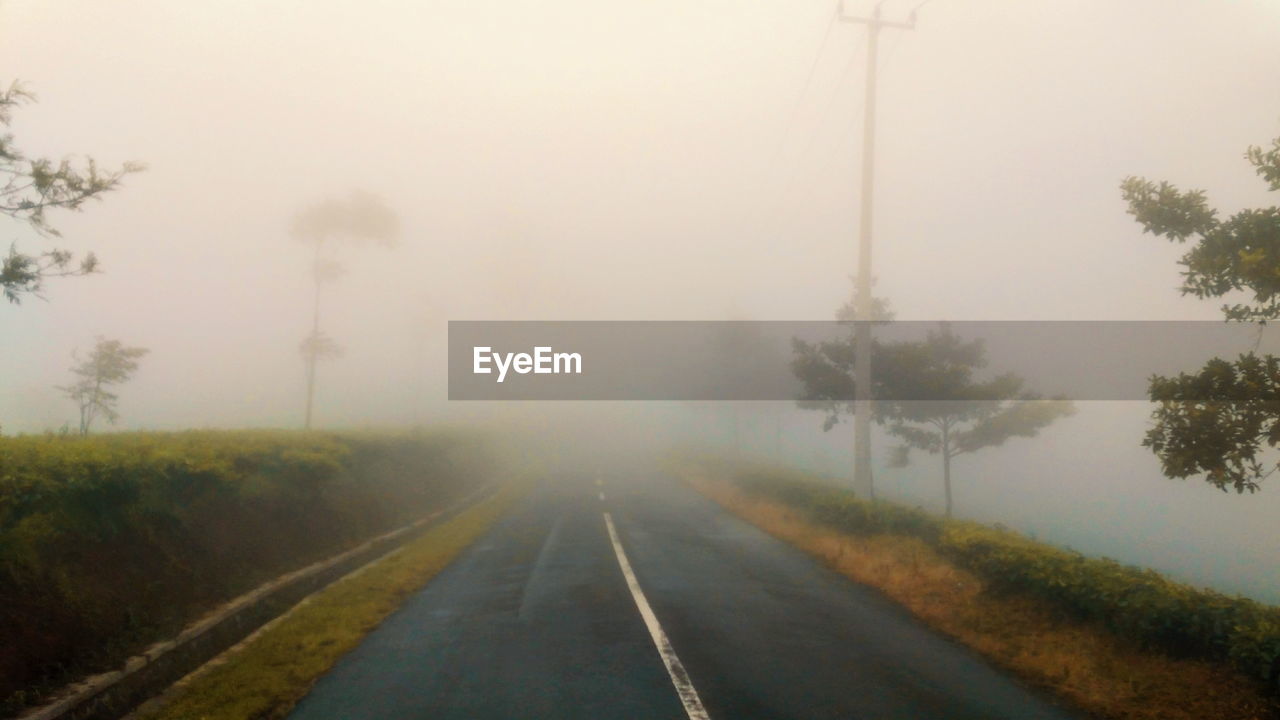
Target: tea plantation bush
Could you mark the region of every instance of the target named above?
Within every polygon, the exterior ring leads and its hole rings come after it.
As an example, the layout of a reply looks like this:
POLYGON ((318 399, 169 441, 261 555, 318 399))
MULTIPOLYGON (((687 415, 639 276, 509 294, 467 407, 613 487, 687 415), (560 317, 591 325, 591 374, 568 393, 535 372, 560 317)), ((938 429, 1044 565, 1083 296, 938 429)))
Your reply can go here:
POLYGON ((113 668, 125 657, 174 632, 203 612, 278 574, 314 562, 409 521, 464 494, 486 474, 482 439, 462 433, 404 435, 311 433, 279 431, 132 433, 81 438, 52 436, 0 438, 0 716, 40 699, 43 692, 81 674, 113 668))
POLYGON ((1230 661, 1247 673, 1280 687, 1280 608, 1177 583, 1151 571, 1036 542, 1018 534, 970 522, 953 521, 882 501, 866 502, 849 492, 785 470, 740 470, 734 476, 734 483, 745 491, 782 502, 804 513, 811 520, 848 534, 862 535, 888 533, 920 537, 962 566, 984 578, 993 592, 1011 591, 1031 594, 1078 617, 1099 622, 1122 636, 1175 655, 1230 661))

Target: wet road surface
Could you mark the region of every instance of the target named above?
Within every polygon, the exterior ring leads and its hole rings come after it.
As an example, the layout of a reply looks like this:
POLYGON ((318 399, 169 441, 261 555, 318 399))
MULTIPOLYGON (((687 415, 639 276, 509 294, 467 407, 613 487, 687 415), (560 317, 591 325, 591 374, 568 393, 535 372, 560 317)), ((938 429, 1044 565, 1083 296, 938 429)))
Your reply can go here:
POLYGON ((1080 718, 987 664, 974 653, 930 631, 895 604, 821 566, 810 557, 730 515, 681 484, 656 474, 638 478, 571 478, 546 483, 373 632, 316 684, 291 715, 294 720, 425 719, 507 720, 523 718, 661 719, 878 720, 918 718, 1049 720, 1080 718))

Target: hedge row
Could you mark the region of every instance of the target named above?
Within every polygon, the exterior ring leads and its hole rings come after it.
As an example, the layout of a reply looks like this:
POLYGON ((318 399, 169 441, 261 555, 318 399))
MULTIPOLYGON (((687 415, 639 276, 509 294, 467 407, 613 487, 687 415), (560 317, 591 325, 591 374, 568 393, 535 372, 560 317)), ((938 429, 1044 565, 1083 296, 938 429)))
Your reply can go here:
POLYGON ((45 692, 79 675, 109 669, 148 644, 173 633, 204 612, 274 576, 328 556, 413 519, 463 493, 483 472, 479 437, 455 433, 404 435, 309 433, 278 431, 135 433, 88 437, 27 436, 0 439, 0 717, 44 698, 45 692))
POLYGON ((850 534, 903 534, 922 538, 954 561, 982 577, 995 592, 1028 592, 1075 616, 1101 623, 1119 635, 1175 655, 1226 661, 1280 689, 1280 608, 1174 582, 1151 570, 1123 565, 1111 559, 1087 557, 1077 552, 1040 543, 1013 532, 964 521, 951 521, 917 510, 882 501, 866 502, 847 491, 786 471, 737 471, 733 480, 743 490, 782 502, 803 512, 813 521, 850 534))

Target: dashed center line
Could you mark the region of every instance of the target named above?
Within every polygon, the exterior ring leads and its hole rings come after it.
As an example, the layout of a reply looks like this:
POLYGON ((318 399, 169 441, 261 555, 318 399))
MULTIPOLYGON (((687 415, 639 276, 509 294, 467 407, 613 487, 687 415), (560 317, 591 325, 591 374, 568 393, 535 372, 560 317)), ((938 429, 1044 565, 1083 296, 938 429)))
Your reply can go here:
POLYGON ((603 513, 611 541, 621 569, 639 611, 647 627, 679 696, 689 720, 710 720, 686 670, 676 655, 668 638, 657 619, 641 589, 621 544, 609 511, 603 513))

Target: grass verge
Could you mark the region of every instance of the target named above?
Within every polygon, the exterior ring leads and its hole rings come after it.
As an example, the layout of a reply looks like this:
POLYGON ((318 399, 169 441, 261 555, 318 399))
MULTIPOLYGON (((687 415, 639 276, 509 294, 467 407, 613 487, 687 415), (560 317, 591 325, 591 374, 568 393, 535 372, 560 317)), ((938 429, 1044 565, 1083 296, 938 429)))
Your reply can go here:
POLYGON ((231 720, 283 718, 308 691, 316 679, 401 605, 406 596, 422 587, 495 522, 523 492, 518 487, 510 486, 428 531, 424 535, 358 573, 332 584, 197 674, 177 684, 159 706, 143 709, 134 715, 140 720, 231 720))
POLYGON ((1280 705, 1260 685, 1226 665, 1203 660, 1174 658, 1119 637, 1098 624, 1074 618, 1030 595, 993 591, 983 579, 953 563, 920 538, 895 534, 851 535, 818 525, 779 501, 748 494, 729 481, 689 467, 678 471, 696 490, 769 533, 821 559, 829 567, 855 581, 878 589, 935 629, 977 650, 997 665, 1099 717, 1128 720, 1262 720, 1280 718, 1280 705))

